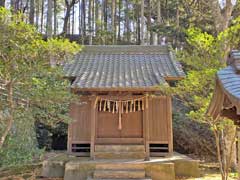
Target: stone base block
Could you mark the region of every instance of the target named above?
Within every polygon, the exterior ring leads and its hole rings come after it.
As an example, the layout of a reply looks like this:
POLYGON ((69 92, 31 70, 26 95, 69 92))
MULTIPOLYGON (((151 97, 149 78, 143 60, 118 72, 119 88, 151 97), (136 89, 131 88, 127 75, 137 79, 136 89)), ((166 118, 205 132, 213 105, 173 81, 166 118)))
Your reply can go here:
POLYGON ((200 177, 199 161, 190 159, 191 160, 182 159, 180 160, 178 160, 174 161, 175 167, 175 172, 176 176, 194 177, 200 177))
POLYGON ((147 177, 151 177, 152 180, 175 180, 175 174, 174 167, 174 163, 148 163, 150 164, 145 164, 146 175, 147 177))
POLYGON ((67 163, 66 162, 65 169, 64 180, 85 180, 89 178, 87 177, 91 177, 93 176, 93 172, 95 168, 96 164, 94 162, 92 163, 83 163, 75 161, 71 161, 67 163))
POLYGON ((48 160, 43 162, 42 173, 41 175, 44 177, 53 178, 60 178, 64 177, 65 165, 65 161, 50 161, 48 160))

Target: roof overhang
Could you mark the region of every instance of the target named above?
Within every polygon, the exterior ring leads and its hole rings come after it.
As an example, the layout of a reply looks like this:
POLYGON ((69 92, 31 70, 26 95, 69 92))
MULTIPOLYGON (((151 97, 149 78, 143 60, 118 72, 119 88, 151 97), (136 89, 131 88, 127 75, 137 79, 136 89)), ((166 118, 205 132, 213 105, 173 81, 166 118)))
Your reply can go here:
POLYGON ((117 87, 113 87, 109 88, 71 88, 72 92, 127 92, 125 91, 130 92, 155 92, 160 91, 160 87, 131 87, 127 88, 123 87, 125 88, 117 87))
POLYGON ((219 71, 216 77, 216 82, 213 96, 208 109, 207 114, 208 115, 212 117, 213 119, 217 119, 220 117, 226 117, 234 120, 235 123, 239 125, 238 120, 240 120, 240 97, 233 93, 236 92, 240 92, 240 74, 239 77, 236 75, 234 69, 231 73, 231 67, 227 66, 229 67, 224 68, 223 70, 219 71), (223 71, 228 72, 225 74, 220 74, 225 72, 223 71), (229 69, 231 74, 229 74, 229 69))

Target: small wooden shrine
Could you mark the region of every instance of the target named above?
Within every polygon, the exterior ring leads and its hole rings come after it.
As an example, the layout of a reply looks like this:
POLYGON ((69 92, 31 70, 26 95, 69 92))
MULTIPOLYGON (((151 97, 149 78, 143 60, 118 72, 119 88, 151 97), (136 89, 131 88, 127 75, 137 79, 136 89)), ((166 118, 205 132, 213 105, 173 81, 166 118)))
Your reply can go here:
POLYGON ((81 156, 90 156, 94 158, 96 154, 96 147, 100 145, 139 145, 143 146, 145 157, 154 156, 160 156, 173 153, 172 116, 172 112, 171 97, 162 94, 160 90, 160 85, 167 85, 171 82, 182 79, 184 75, 181 65, 177 62, 174 54, 169 46, 124 46, 85 46, 81 52, 76 57, 75 61, 71 64, 65 65, 66 78, 70 79, 72 92, 79 95, 79 99, 72 103, 70 107, 70 115, 73 120, 68 129, 68 152, 81 156))
POLYGON ((216 119, 221 116, 224 117, 234 120, 234 123, 239 126, 240 124, 240 51, 234 51, 230 52, 229 58, 227 63, 227 67, 217 72, 216 79, 216 83, 213 97, 208 110, 208 115, 209 115, 214 119, 216 119))

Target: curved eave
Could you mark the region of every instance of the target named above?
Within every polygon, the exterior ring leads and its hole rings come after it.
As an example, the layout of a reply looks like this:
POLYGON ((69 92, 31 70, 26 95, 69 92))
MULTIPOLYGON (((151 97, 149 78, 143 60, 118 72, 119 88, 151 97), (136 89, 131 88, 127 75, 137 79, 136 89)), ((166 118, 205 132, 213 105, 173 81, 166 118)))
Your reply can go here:
POLYGON ((228 98, 232 105, 233 106, 235 106, 237 110, 236 112, 239 116, 240 114, 240 74, 237 74, 234 68, 230 66, 228 66, 217 73, 217 80, 223 92, 228 98))

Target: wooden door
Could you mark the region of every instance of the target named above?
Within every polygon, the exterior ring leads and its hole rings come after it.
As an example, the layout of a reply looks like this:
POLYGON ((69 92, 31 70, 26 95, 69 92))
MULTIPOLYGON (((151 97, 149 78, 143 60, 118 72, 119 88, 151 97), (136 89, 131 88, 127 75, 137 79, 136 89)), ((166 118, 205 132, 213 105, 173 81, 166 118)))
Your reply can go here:
POLYGON ((96 121, 97 133, 97 138, 120 138, 120 131, 118 129, 118 114, 114 114, 109 112, 98 112, 98 116, 96 121))
POLYGON ((119 128, 119 114, 114 114, 110 112, 98 112, 98 115, 96 121, 96 142, 102 144, 125 144, 134 143, 138 144, 143 142, 143 114, 144 113, 141 111, 136 112, 122 113, 122 128, 121 130, 117 129, 119 128))
POLYGON ((124 138, 142 138, 143 136, 143 112, 141 111, 136 111, 138 112, 134 112, 126 113, 122 114, 122 124, 121 137, 124 138))

